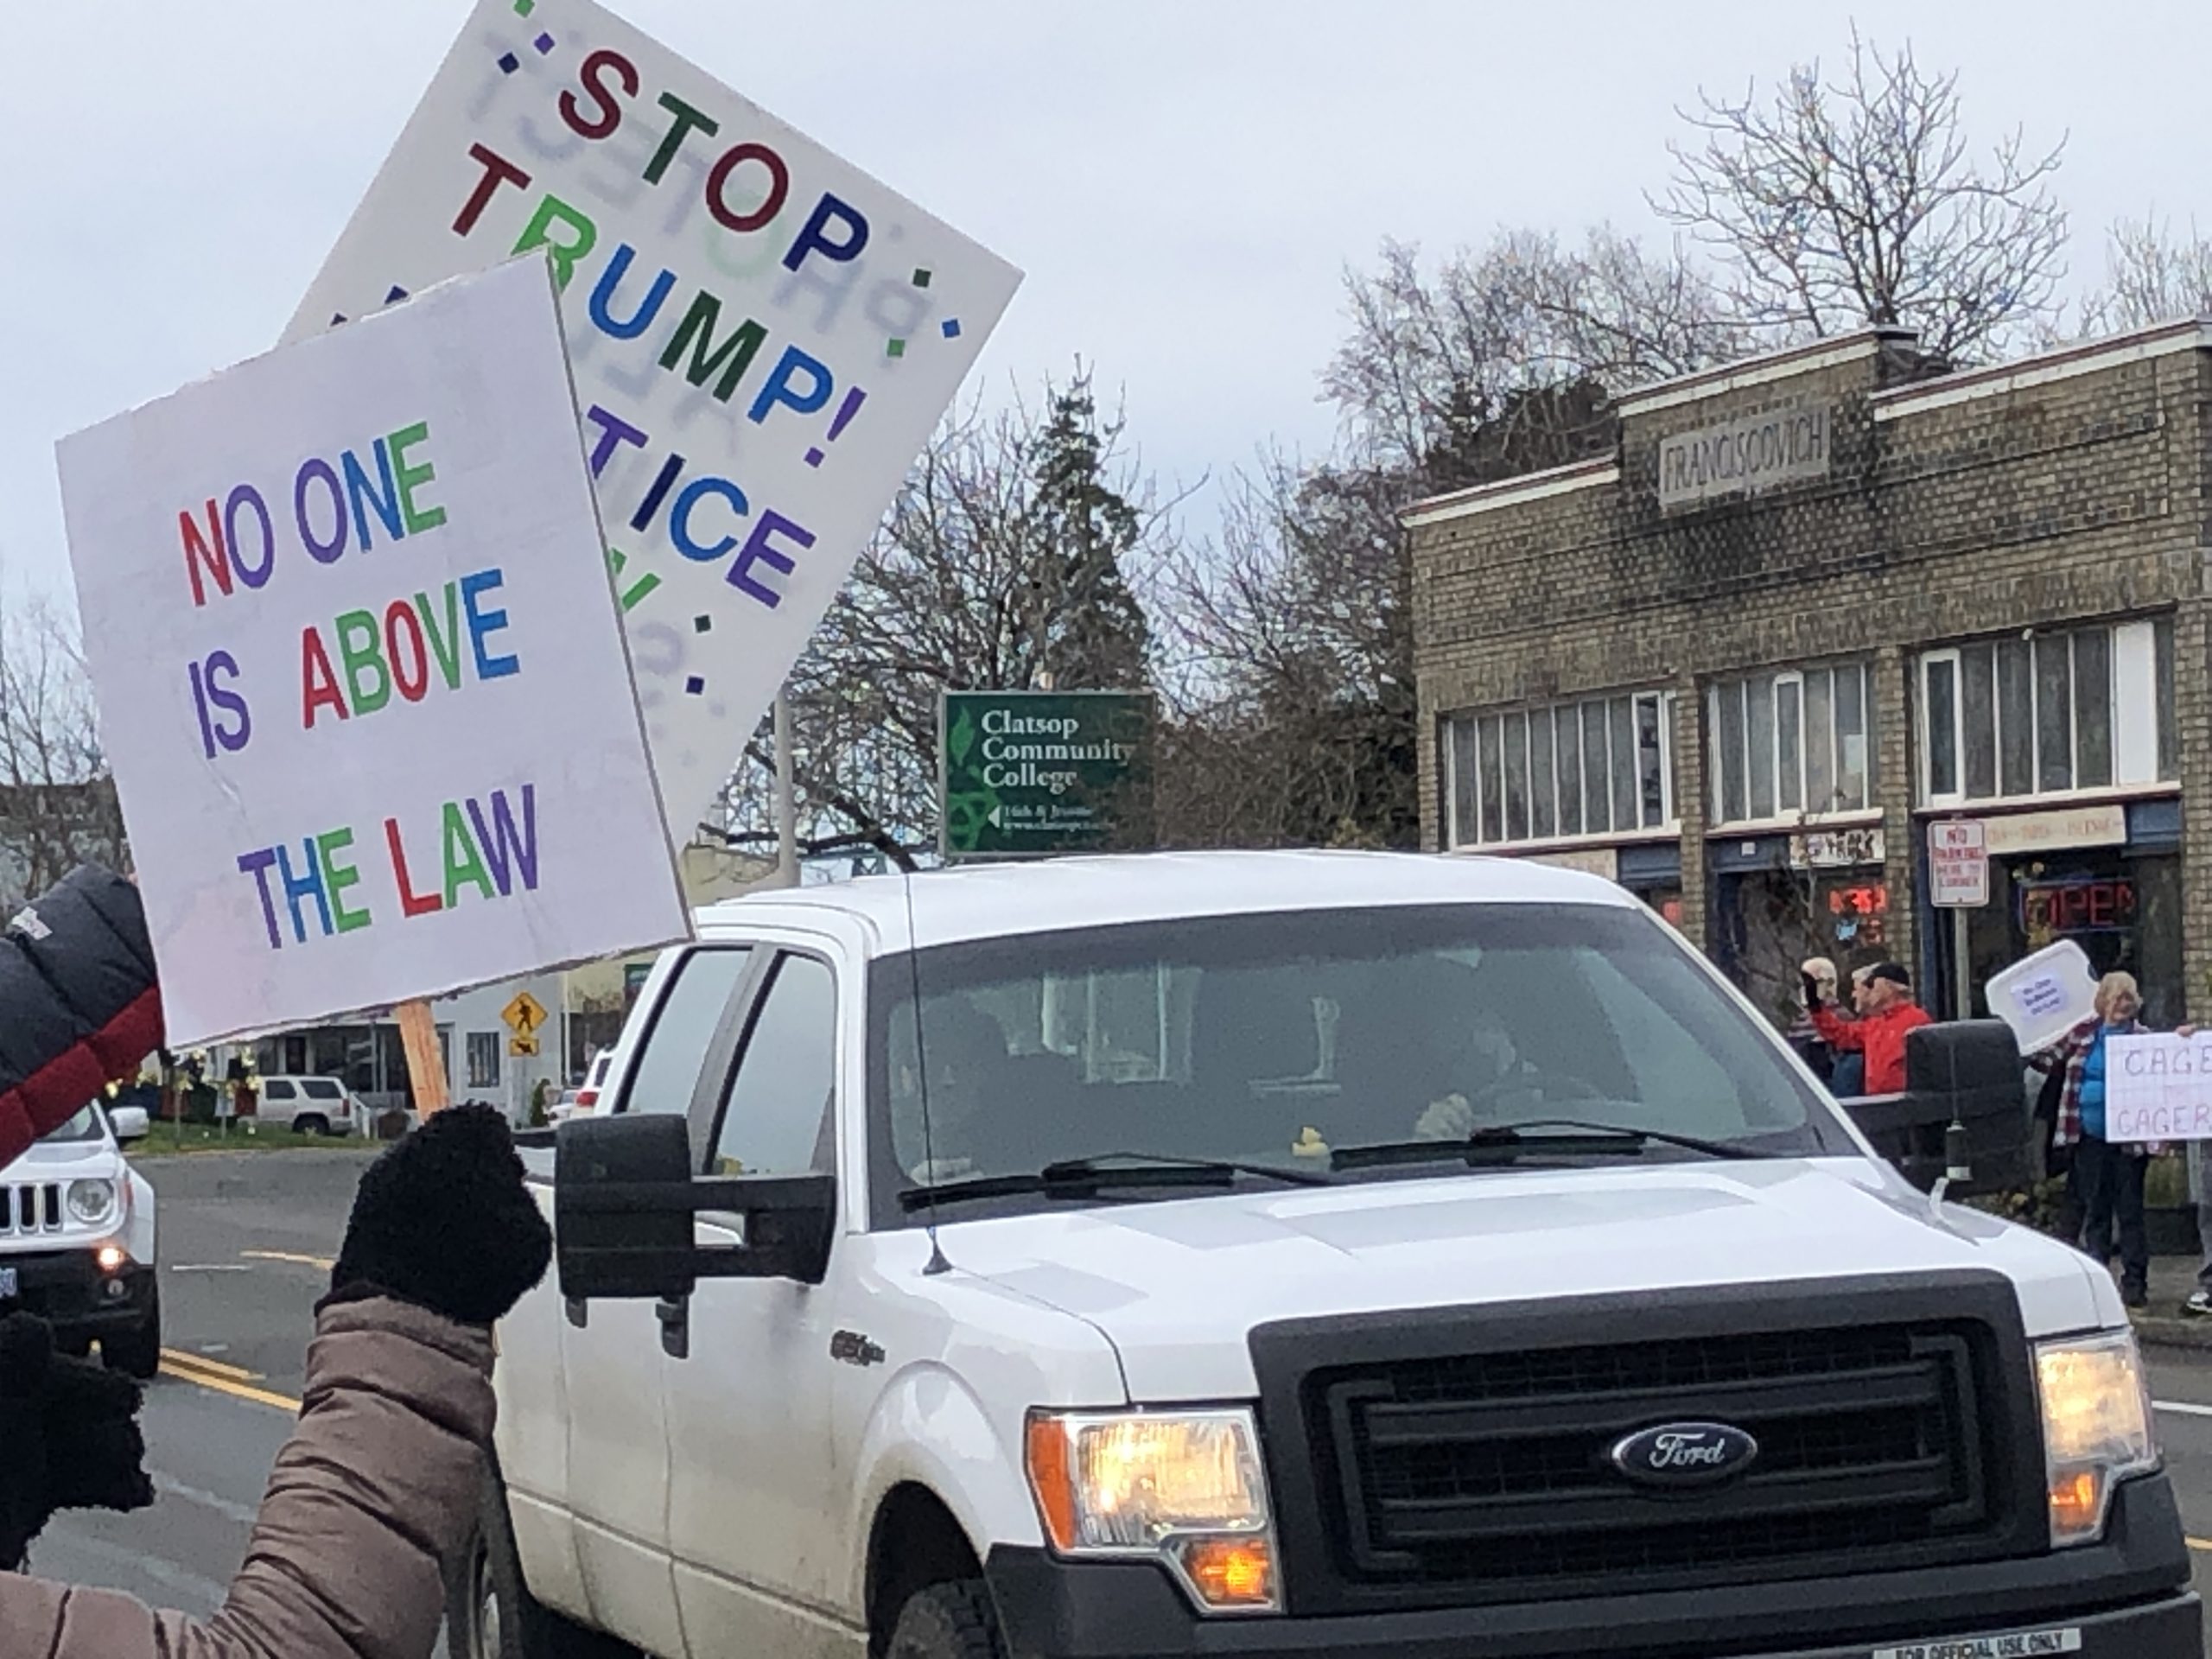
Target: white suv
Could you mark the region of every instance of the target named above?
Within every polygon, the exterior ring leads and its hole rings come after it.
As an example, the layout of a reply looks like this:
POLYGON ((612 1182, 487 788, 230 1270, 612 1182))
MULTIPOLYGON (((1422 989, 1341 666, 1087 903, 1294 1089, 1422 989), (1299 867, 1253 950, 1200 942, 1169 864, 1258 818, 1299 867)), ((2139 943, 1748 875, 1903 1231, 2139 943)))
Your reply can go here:
POLYGON ((290 1128, 302 1135, 350 1135, 360 1126, 365 1131, 369 1116, 365 1109, 339 1079, 323 1076, 264 1076, 260 1080, 255 1114, 256 1121, 273 1127, 290 1128))
POLYGON ((156 1271, 156 1200, 153 1187, 123 1156, 122 1143, 146 1136, 149 1119, 143 1109, 91 1104, 0 1171, 0 1313, 21 1307, 49 1321, 61 1349, 83 1355, 98 1341, 105 1363, 137 1377, 151 1377, 159 1366, 162 1326, 156 1271))
MULTIPOLYGON (((2202 1617, 2126 1317, 2110 1277, 2055 1240, 1917 1192, 1867 1143, 1749 1001, 1631 896, 1597 878, 1508 861, 1382 855, 1225 854, 1081 860, 874 880, 747 898, 702 912, 697 943, 662 957, 623 1035, 601 1107, 525 1152, 556 1225, 561 1268, 499 1330, 498 1470, 450 1620, 455 1659, 560 1659, 614 1637, 664 1659, 1340 1655, 1411 1659, 2068 1653, 2098 1659, 2202 1659, 2202 1617)), ((2024 1145, 2016 1050, 1986 1022, 1914 1033, 1951 1106, 1994 1092, 2024 1145)))

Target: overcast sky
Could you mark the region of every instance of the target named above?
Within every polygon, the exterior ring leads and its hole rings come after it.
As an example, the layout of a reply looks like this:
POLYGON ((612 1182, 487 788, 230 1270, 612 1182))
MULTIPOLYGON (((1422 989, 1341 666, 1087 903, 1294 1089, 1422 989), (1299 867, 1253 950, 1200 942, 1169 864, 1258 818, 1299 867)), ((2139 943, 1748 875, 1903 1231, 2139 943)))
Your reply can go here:
MULTIPOLYGON (((990 394, 1087 359, 1127 396, 1133 434, 1163 478, 1220 474, 1268 441, 1319 454, 1336 429, 1315 378, 1340 332, 1341 272, 1392 235, 1437 250, 1484 239, 1500 223, 1649 225, 1642 193, 1663 182, 1675 105, 1842 48, 1852 16, 1877 41, 1912 40, 1924 64, 1961 67, 1968 120, 1982 137, 2024 122, 2031 142, 2072 135, 2059 187, 2075 214, 2076 275, 2100 273, 2103 226, 2118 213, 2212 217, 2201 104, 2212 6, 2122 3, 2088 10, 2042 0, 1929 5, 1495 4, 1438 0, 1120 0, 1081 7, 1050 0, 828 0, 776 7, 738 0, 617 0, 629 19, 1026 270, 1027 283, 976 372, 990 394)), ((52 446, 57 437, 270 347, 459 29, 467 0, 390 0, 346 6, 288 0, 142 0, 102 4, 10 2, 10 84, 0 101, 0 291, 8 352, 0 363, 0 573, 11 590, 68 588, 52 446)))

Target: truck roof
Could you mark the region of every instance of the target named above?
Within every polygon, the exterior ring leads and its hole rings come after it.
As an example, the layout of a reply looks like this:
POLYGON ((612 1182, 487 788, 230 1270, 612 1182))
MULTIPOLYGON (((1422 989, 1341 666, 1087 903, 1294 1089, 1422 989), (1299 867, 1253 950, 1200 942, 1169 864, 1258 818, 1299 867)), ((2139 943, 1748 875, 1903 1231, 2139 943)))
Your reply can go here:
POLYGON ((1486 902, 1634 905, 1625 891, 1602 878, 1519 859, 1351 851, 1208 851, 1075 857, 970 866, 919 873, 909 880, 894 874, 749 894, 701 910, 699 922, 706 933, 777 922, 804 926, 837 915, 859 920, 876 955, 907 948, 910 887, 914 941, 923 948, 979 939, 1135 922, 1316 909, 1486 902))

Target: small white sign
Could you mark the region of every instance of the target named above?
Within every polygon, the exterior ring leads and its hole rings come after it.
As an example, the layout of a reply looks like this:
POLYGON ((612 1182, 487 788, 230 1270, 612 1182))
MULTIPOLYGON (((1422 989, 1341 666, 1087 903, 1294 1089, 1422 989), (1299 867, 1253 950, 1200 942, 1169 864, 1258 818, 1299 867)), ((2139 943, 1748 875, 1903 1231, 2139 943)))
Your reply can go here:
POLYGON ((1846 868, 1882 865, 1886 854, 1883 829, 1879 825, 1832 830, 1812 831, 1790 837, 1789 861, 1796 868, 1846 868))
POLYGON ((1986 826, 1979 820, 1933 821, 1929 826, 1931 902, 1936 907, 1967 909, 1985 907, 1990 900, 1986 826))
POLYGON ((2127 839, 2126 806, 2117 803, 2035 812, 1997 816, 1985 823, 1986 850, 1991 856, 2011 856, 2039 852, 2125 844, 2127 839))
POLYGON ((60 479, 88 663, 140 881, 175 1049, 462 988, 686 938, 690 923, 660 812, 566 368, 561 315, 543 255, 427 292, 411 304, 239 366, 61 442, 60 479))
POLYGON ((2059 1627, 1986 1636, 1947 1637, 1873 1650, 1872 1659, 2035 1659, 2038 1656, 2074 1654, 2082 1651, 2082 1632, 2078 1627, 2059 1627))
POLYGON ((2062 939, 1992 976, 1985 990, 1990 1011, 2010 1025, 2023 1053, 2034 1053, 2051 1045, 2094 1014, 2096 981, 2086 954, 2077 942, 2062 939))
POLYGON ((2107 1138, 2113 1141, 2137 1142, 2212 1140, 2212 1031, 2185 1037, 2170 1033, 2149 1033, 2111 1038, 2106 1043, 2106 1096, 2107 1138))

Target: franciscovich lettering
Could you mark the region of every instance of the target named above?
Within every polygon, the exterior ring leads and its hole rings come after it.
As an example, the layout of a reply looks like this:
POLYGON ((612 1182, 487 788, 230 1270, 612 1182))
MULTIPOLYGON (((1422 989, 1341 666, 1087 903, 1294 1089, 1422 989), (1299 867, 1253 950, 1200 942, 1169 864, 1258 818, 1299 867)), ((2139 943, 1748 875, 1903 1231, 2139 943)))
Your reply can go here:
POLYGON ((1662 441, 1659 452, 1659 499, 1663 511, 1729 495, 1756 493, 1786 484, 1825 477, 1829 473, 1831 410, 1826 404, 1772 411, 1668 437, 1662 441))

